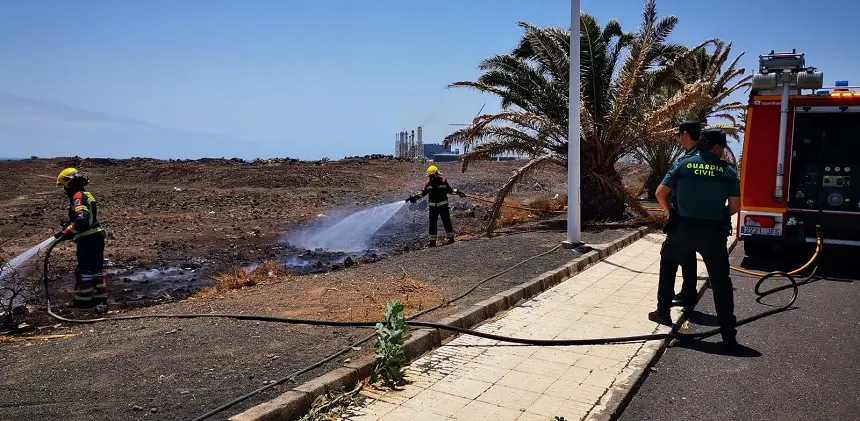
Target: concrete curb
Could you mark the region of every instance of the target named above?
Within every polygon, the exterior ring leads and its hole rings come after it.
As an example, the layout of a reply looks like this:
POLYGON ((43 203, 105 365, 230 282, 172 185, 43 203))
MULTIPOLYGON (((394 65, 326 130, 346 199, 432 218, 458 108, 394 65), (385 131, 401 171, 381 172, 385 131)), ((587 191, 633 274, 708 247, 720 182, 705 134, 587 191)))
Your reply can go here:
MULTIPOLYGON (((627 367, 623 373, 627 374, 626 380, 613 385, 604 396, 609 396, 606 402, 594 408, 587 418, 587 421, 615 421, 620 417, 647 377, 650 372, 665 352, 672 339, 668 339, 657 342, 651 341, 644 344, 630 363, 645 363, 639 368, 634 369, 627 367)), ((681 312, 678 320, 673 324, 672 329, 679 329, 687 320, 689 316, 684 310, 674 310, 681 312)), ((697 292, 697 301, 702 298, 707 288, 707 283, 703 281, 697 292)), ((727 247, 730 254, 734 249, 739 241, 735 237, 727 247)), ((662 331, 654 333, 667 333, 672 330, 662 326, 662 331)))
MULTIPOLYGON (((647 235, 653 230, 648 227, 642 227, 627 235, 610 243, 591 246, 593 250, 586 253, 565 265, 537 276, 529 281, 476 303, 457 313, 438 321, 438 323, 465 328, 471 328, 503 311, 515 307, 520 301, 529 299, 557 285, 594 264, 647 235)), ((367 377, 372 373, 374 363, 373 356, 369 355, 346 363, 341 367, 320 376, 292 389, 270 401, 260 404, 230 418, 229 421, 294 421, 308 412, 314 399, 330 390, 338 390, 349 388, 359 380, 367 377)), ((412 360, 431 350, 440 346, 444 340, 454 335, 452 331, 427 328, 414 330, 411 337, 405 344, 407 356, 412 360)))

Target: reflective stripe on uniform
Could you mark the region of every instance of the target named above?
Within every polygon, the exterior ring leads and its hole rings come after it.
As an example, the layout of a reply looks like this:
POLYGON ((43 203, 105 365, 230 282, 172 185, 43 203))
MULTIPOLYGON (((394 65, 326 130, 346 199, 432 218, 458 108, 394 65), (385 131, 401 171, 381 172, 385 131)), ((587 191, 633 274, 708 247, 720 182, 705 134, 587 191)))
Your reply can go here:
POLYGON ((446 205, 449 203, 446 199, 446 201, 438 202, 435 203, 431 202, 430 201, 429 206, 437 207, 440 206, 446 205))
POLYGON ((83 237, 89 236, 89 235, 104 231, 103 227, 99 226, 91 229, 82 233, 75 235, 74 239, 76 240, 83 237))

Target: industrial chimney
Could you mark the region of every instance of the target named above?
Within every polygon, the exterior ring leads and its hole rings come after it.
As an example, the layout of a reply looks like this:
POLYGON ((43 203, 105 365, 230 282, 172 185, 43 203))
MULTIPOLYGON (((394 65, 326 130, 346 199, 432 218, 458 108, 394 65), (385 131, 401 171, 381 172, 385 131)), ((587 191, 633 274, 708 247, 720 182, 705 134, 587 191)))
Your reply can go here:
POLYGON ((423 130, 421 126, 418 126, 417 131, 417 156, 424 156, 423 137, 423 130))

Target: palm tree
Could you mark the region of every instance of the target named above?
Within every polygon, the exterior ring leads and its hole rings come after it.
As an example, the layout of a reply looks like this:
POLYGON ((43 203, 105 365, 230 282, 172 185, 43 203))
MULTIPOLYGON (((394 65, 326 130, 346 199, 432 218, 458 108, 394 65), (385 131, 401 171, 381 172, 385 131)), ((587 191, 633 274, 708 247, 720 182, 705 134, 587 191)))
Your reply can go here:
MULTIPOLYGON (((711 53, 705 48, 701 48, 686 57, 685 61, 677 64, 674 68, 676 72, 670 80, 666 81, 664 88, 670 91, 679 91, 693 83, 705 83, 710 100, 702 103, 687 116, 679 116, 678 120, 685 119, 695 119, 710 128, 718 128, 724 130, 729 137, 738 141, 745 126, 745 122, 739 122, 734 113, 746 111, 746 104, 736 101, 727 102, 728 97, 737 91, 750 88, 752 75, 744 75, 746 69, 736 67, 743 56, 743 52, 729 62, 733 44, 718 40, 713 40, 714 49, 711 53)), ((637 152, 637 156, 650 167, 651 171, 642 188, 651 199, 663 176, 682 152, 675 139, 667 138, 662 142, 653 142, 645 145, 637 152)), ((730 148, 726 148, 724 159, 732 163, 736 163, 735 155, 730 148)))
MULTIPOLYGON (((586 221, 621 217, 628 204, 640 212, 645 212, 632 195, 625 191, 616 164, 620 159, 633 153, 643 144, 662 139, 670 132, 673 116, 689 112, 708 98, 703 83, 694 83, 658 102, 653 97, 663 83, 677 73, 675 63, 684 62, 703 45, 690 49, 665 41, 679 20, 676 16, 657 18, 655 0, 645 0, 642 24, 636 33, 624 33, 618 21, 612 20, 602 27, 592 15, 580 13, 581 93, 582 218, 586 221)), ((504 199, 520 181, 538 169, 552 164, 567 168, 570 52, 570 31, 562 28, 540 28, 520 22, 524 34, 518 46, 510 54, 499 54, 482 61, 479 67, 484 73, 475 81, 455 82, 451 87, 467 87, 500 96, 502 110, 498 113, 478 116, 471 125, 450 134, 444 141, 445 145, 462 144, 471 150, 463 156, 463 172, 471 163, 505 152, 524 153, 534 158, 518 170, 499 191, 492 212, 488 235, 492 233, 504 199)))

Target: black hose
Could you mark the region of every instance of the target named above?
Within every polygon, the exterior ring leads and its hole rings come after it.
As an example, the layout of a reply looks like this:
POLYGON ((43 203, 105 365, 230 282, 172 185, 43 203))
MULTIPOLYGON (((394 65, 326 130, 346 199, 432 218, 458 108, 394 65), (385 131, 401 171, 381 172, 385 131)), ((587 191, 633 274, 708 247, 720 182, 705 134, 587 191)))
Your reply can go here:
MULTIPOLYGON (((317 368, 327 363, 374 338, 376 334, 374 333, 307 367, 292 373, 264 386, 239 397, 193 420, 200 421, 215 415, 243 401, 278 385, 291 380, 300 375, 317 368)), ((43 276, 47 308, 47 313, 55 320, 78 324, 90 324, 103 321, 128 320, 147 318, 186 318, 209 317, 224 317, 236 319, 233 314, 209 315, 186 315, 190 317, 174 317, 179 315, 121 316, 117 317, 94 319, 69 319, 56 314, 51 309, 47 275, 50 255, 54 248, 60 241, 56 241, 49 245, 44 259, 43 276)), ((406 320, 411 320, 460 300, 473 292, 482 285, 528 262, 552 253, 562 246, 558 245, 547 251, 528 258, 516 264, 490 276, 478 282, 465 292, 440 304, 412 314, 406 320)), ((273 318, 268 321, 298 324, 321 324, 307 322, 317 322, 310 320, 279 318, 273 318)), ((261 320, 254 316, 242 316, 243 320, 261 320)), ((369 327, 352 324, 329 325, 332 326, 369 327)), ((375 326, 376 322, 366 322, 371 326, 375 326)))
MULTIPOLYGON (((483 280, 461 295, 441 304, 409 316, 407 324, 414 327, 422 327, 446 330, 496 341, 536 346, 568 346, 614 344, 671 339, 683 339, 701 340, 720 333, 720 328, 694 333, 682 333, 675 331, 669 333, 603 338, 575 339, 556 339, 552 340, 519 338, 496 335, 475 330, 437 323, 414 321, 413 319, 464 297, 486 282, 505 273, 522 264, 557 250, 561 246, 557 246, 551 250, 529 258, 503 271, 483 280)), ((346 327, 374 327, 379 321, 335 321, 291 318, 272 316, 212 313, 208 314, 160 314, 121 316, 92 319, 69 319, 55 314, 51 309, 48 288, 48 263, 51 252, 58 242, 54 242, 48 248, 45 257, 43 275, 48 314, 59 321, 80 324, 90 324, 99 322, 162 318, 190 319, 195 318, 229 318, 233 319, 319 326, 346 327)), ((784 305, 747 318, 737 320, 736 328, 768 316, 789 310, 798 297, 799 288, 795 277, 784 271, 774 271, 766 274, 759 279, 755 287, 756 295, 764 296, 789 288, 793 290, 791 299, 784 305), (762 292, 760 288, 763 283, 772 277, 783 277, 789 280, 789 285, 762 292)), ((374 334, 341 351, 287 377, 245 395, 195 419, 197 421, 207 418, 259 393, 322 365, 347 352, 353 346, 357 346, 373 338, 374 334)))

